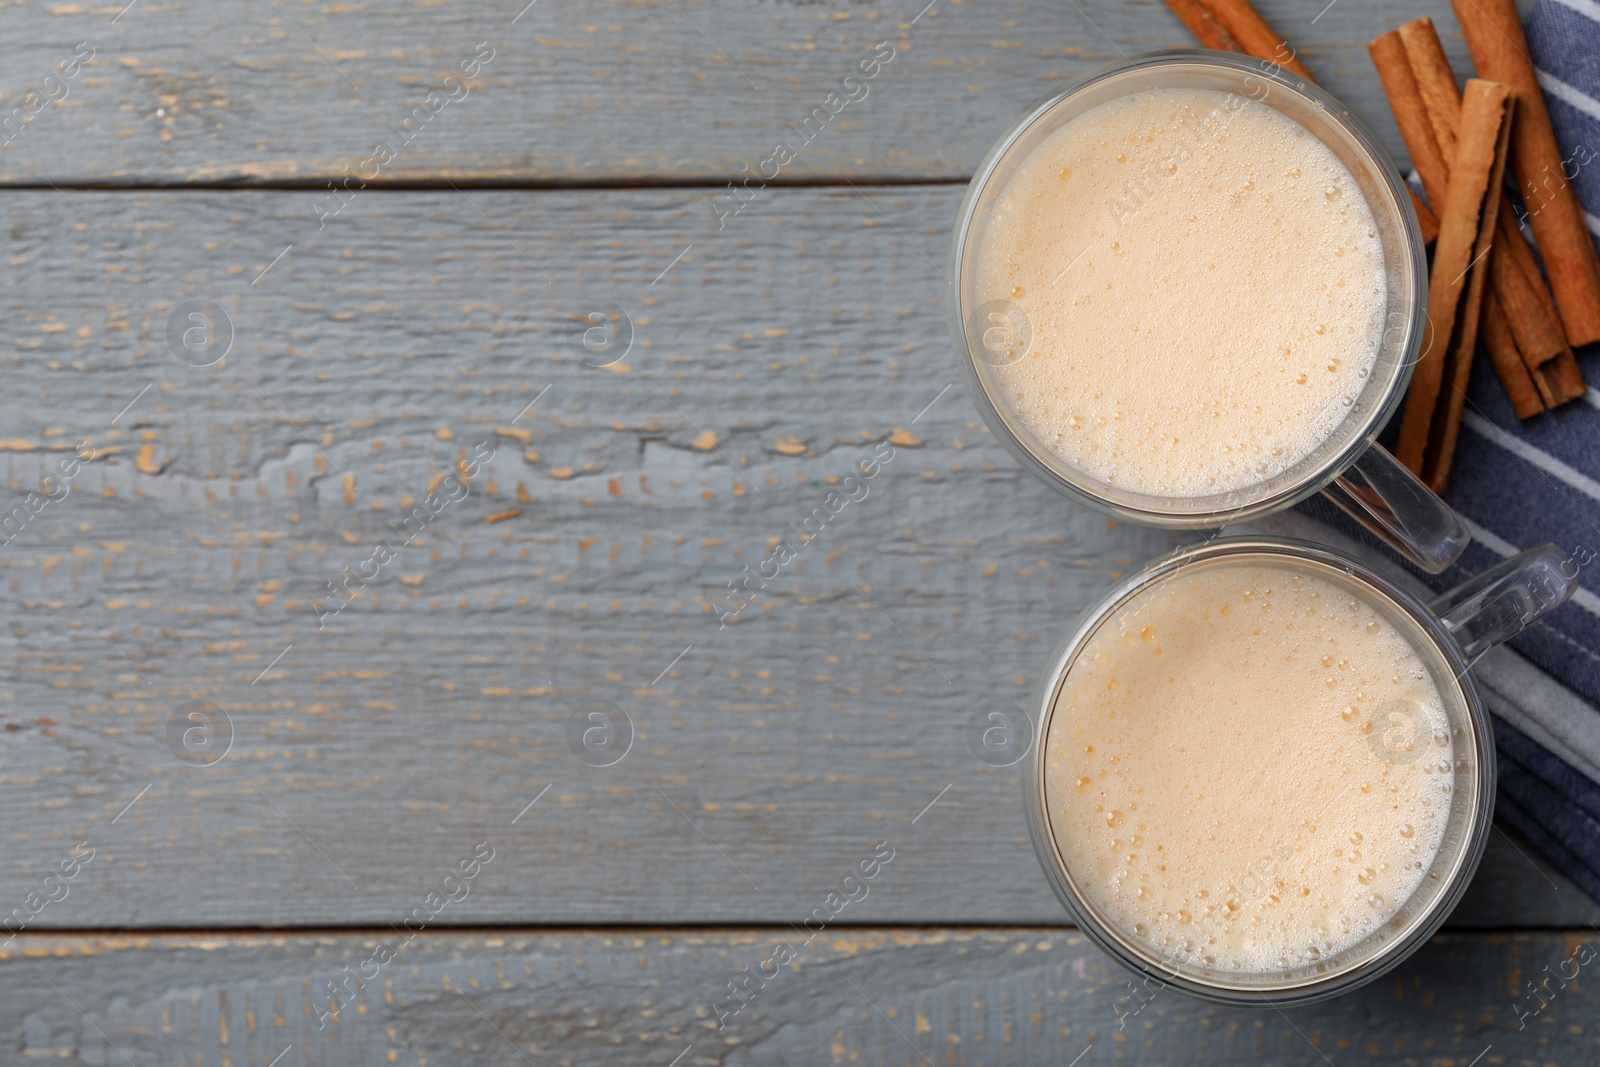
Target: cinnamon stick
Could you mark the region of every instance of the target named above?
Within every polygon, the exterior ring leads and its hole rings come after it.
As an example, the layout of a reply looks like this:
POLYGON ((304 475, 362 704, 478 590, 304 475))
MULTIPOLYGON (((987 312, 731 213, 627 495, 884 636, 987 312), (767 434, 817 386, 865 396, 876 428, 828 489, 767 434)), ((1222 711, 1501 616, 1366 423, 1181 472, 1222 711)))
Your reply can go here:
MULTIPOLYGON (((1537 365, 1530 364, 1548 406, 1552 407, 1582 397, 1588 390, 1570 344, 1563 342, 1562 351, 1548 362, 1537 365)), ((1518 240, 1507 245, 1513 252, 1511 259, 1515 262, 1541 306, 1544 321, 1552 324, 1558 334, 1562 333, 1558 311, 1526 241, 1518 240)), ((1502 201, 1500 225, 1520 238, 1521 232, 1511 208, 1502 201)))
POLYGON ((1452 374, 1442 395, 1442 419, 1436 414, 1437 429, 1430 428, 1430 448, 1422 477, 1437 494, 1445 491, 1457 441, 1474 354, 1483 298, 1497 227, 1497 221, 1512 128, 1512 113, 1516 100, 1509 90, 1495 82, 1469 81, 1458 120, 1457 145, 1458 165, 1451 173, 1475 166, 1480 130, 1494 129, 1487 182, 1478 213, 1478 228, 1469 265, 1466 296, 1458 314, 1453 350, 1448 353, 1446 367, 1452 374), (1479 99, 1499 101, 1492 109, 1488 102, 1477 108, 1479 99), (1492 87, 1481 92, 1479 86, 1492 87))
POLYGON ((1545 390, 1538 386, 1538 376, 1531 371, 1517 346, 1517 339, 1506 321, 1506 315, 1490 285, 1490 292, 1483 300, 1483 318, 1478 319, 1478 333, 1490 355, 1490 365, 1520 419, 1530 419, 1543 412, 1548 402, 1545 390), (1526 389, 1533 389, 1533 406, 1525 405, 1526 389), (1499 321, 1495 329, 1490 326, 1490 317, 1499 321))
MULTIPOLYGON (((1577 367, 1560 320, 1509 204, 1502 198, 1496 225, 1500 250, 1489 263, 1495 300, 1543 403, 1550 408, 1575 397, 1566 395, 1560 384, 1571 377, 1566 368, 1545 370, 1543 365, 1557 359, 1570 362, 1573 372, 1577 367)), ((1447 165, 1453 156, 1456 116, 1461 98, 1439 38, 1430 19, 1421 18, 1401 26, 1399 32, 1447 165)))
POLYGON ((1511 93, 1496 83, 1475 79, 1468 84, 1459 118, 1455 166, 1451 168, 1440 214, 1440 229, 1430 281, 1427 315, 1430 327, 1406 397, 1396 457, 1437 490, 1445 484, 1459 426, 1460 400, 1454 395, 1465 386, 1476 336, 1485 271, 1472 269, 1489 250, 1498 208, 1498 187, 1492 184, 1497 171, 1503 173, 1511 93))
POLYGON ((1212 16, 1240 45, 1243 51, 1256 58, 1273 62, 1311 81, 1315 80, 1308 69, 1299 61, 1294 50, 1283 37, 1270 27, 1246 0, 1196 0, 1209 10, 1212 16))
MULTIPOLYGON (((1511 257, 1531 284, 1550 322, 1559 324, 1561 320, 1557 307, 1548 287, 1543 284, 1543 277, 1526 240, 1510 244, 1511 257)), ((1521 236, 1522 232, 1514 211, 1509 204, 1503 201, 1500 223, 1509 232, 1521 236)))
POLYGON ((1535 383, 1548 408, 1583 397, 1588 388, 1570 345, 1566 343, 1552 296, 1545 286, 1531 251, 1520 237, 1520 229, 1513 214, 1503 202, 1499 226, 1505 231, 1517 233, 1519 239, 1505 245, 1514 253, 1508 258, 1517 268, 1540 307, 1539 322, 1550 324, 1548 328, 1561 343, 1561 350, 1552 358, 1538 363, 1524 354, 1535 383))
POLYGON ((1424 244, 1429 246, 1435 241, 1438 231, 1438 219, 1426 203, 1408 186, 1407 190, 1417 216, 1424 244))
MULTIPOLYGON (((1536 285, 1542 283, 1508 205, 1503 202, 1496 223, 1498 240, 1490 268, 1495 295, 1506 316, 1523 358, 1531 372, 1568 349, 1559 322, 1550 318, 1536 291, 1536 285), (1533 271, 1532 279, 1516 259, 1519 244, 1533 271)), ((1552 397, 1546 396, 1546 404, 1553 404, 1552 397)))
POLYGON ((1404 141, 1421 180, 1427 200, 1438 212, 1444 202, 1449 172, 1428 115, 1426 106, 1399 31, 1390 31, 1370 41, 1369 50, 1404 141))
MULTIPOLYGON (((1527 247, 1514 223, 1511 206, 1501 199, 1495 222, 1499 251, 1489 264, 1494 297, 1516 342, 1517 348, 1530 371, 1560 354, 1565 344, 1558 324, 1547 319, 1530 281, 1509 257, 1517 254, 1512 241, 1527 255, 1527 247)), ((1404 24, 1397 30, 1446 169, 1453 165, 1462 95, 1431 19, 1423 17, 1404 24)))
POLYGON ((1525 419, 1544 412, 1545 403, 1531 373, 1521 358, 1504 313, 1491 293, 1484 303, 1480 329, 1489 358, 1518 418, 1525 419))
POLYGON ((1423 17, 1404 24, 1397 31, 1443 161, 1448 168, 1455 154, 1457 116, 1460 109, 1461 93, 1431 19, 1423 17))
MULTIPOLYGON (((1496 319, 1495 328, 1485 328, 1482 334, 1491 362, 1522 418, 1582 394, 1573 384, 1583 378, 1567 343, 1555 307, 1508 203, 1502 198, 1497 215, 1496 241, 1500 249, 1488 262, 1492 291, 1484 297, 1484 317, 1496 319), (1542 404, 1538 410, 1527 410, 1527 386, 1531 383, 1542 404), (1514 373, 1514 363, 1519 360, 1527 367, 1527 374, 1514 373)), ((1412 151, 1426 188, 1443 186, 1454 154, 1461 97, 1432 21, 1422 17, 1374 41, 1370 48, 1385 84, 1402 133, 1412 151)))
POLYGON ((1587 383, 1570 349, 1565 355, 1544 365, 1536 374, 1544 374, 1552 390, 1557 398, 1556 403, 1563 403, 1583 397, 1588 391, 1587 383))
POLYGON ((1220 24, 1206 7, 1198 0, 1165 0, 1167 5, 1204 48, 1244 53, 1245 49, 1220 24))
POLYGON ((1563 164, 1514 0, 1452 0, 1452 5, 1480 76, 1505 84, 1516 96, 1519 117, 1512 138, 1510 158, 1524 199, 1568 343, 1577 346, 1600 340, 1600 266, 1581 208, 1563 170, 1563 164))

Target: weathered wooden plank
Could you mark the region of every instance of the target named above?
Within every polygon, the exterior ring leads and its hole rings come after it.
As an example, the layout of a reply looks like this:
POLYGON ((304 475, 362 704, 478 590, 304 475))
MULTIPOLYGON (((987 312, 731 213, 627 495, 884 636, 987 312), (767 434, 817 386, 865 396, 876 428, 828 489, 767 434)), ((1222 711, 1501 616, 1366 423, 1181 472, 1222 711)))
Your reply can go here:
MULTIPOLYGON (((0 183, 322 183, 349 173, 377 181, 612 182, 725 180, 758 171, 779 138, 798 150, 782 180, 963 178, 1022 107, 1084 69, 1126 54, 1194 43, 1159 0, 1100 0, 1067 6, 1040 0, 925 5, 926 0, 632 2, 589 0, 528 6, 516 0, 355 6, 330 0, 276 5, 237 0, 138 3, 117 18, 123 4, 10 5, 0 9, 7 75, 0 87, 0 113, 25 108, 0 156, 0 183), (804 139, 803 121, 882 43, 893 51, 870 80, 844 88, 855 99, 804 139), (444 81, 464 63, 477 74, 465 84, 444 81), (395 132, 421 106, 438 112, 402 131, 395 132), (77 76, 46 84, 59 63, 77 76), (379 163, 372 150, 383 143, 396 157, 379 163), (480 43, 493 58, 473 66, 480 43), (436 89, 456 99, 427 101, 436 89)), ((1366 40, 1402 19, 1377 0, 1345 0, 1332 6, 1293 0, 1261 0, 1260 10, 1297 45, 1324 84, 1376 127, 1397 159, 1405 155, 1365 50, 1366 40)), ((1471 70, 1446 0, 1416 0, 1403 17, 1434 16, 1459 72, 1471 70)))
MULTIPOLYGON (((8 389, 0 397, 0 516, 24 508, 47 460, 84 443, 101 454, 0 550, 0 718, 3 915, 85 840, 97 855, 33 927, 390 923, 477 841, 501 850, 451 923, 778 922, 809 910, 820 886, 878 839, 902 849, 870 921, 1057 922, 1061 916, 1026 843, 1016 768, 984 764, 969 749, 967 725, 985 699, 1020 701, 1073 616, 1118 576, 1171 542, 1070 505, 1018 470, 978 421, 955 377, 936 268, 959 188, 788 190, 756 201, 719 231, 697 192, 364 193, 319 231, 307 193, 13 193, 5 198, 11 257, 1 268, 8 389), (318 625, 347 566, 355 573, 429 492, 483 441, 495 456, 350 605, 318 625), (225 309, 234 327, 231 354, 210 368, 180 363, 168 341, 175 306, 200 299, 225 309), (628 311, 636 330, 630 353, 604 370, 580 362, 573 325, 604 299, 628 311), (581 761, 568 732, 596 700, 631 715, 633 746, 613 767, 581 761), (713 606, 783 538, 799 554, 723 629, 713 606), (234 735, 226 759, 182 733, 195 700, 225 711, 234 735), (834 482, 877 455, 866 497, 825 512, 834 482), (828 524, 813 545, 800 531, 821 504, 828 524)), ((1481 922, 1551 926, 1600 921, 1594 906, 1498 845, 1481 922)))
POLYGON ((1335 1001, 1281 1012, 1214 1008, 1140 985, 1080 935, 1060 928, 829 930, 808 942, 783 926, 770 930, 421 934, 408 942, 392 933, 261 936, 27 937, 0 956, 0 1040, 24 1056, 81 1064, 290 1065, 403 1064, 645 1063, 658 1065, 851 1063, 864 1065, 1361 1063, 1384 1065, 1587 1065, 1600 1056, 1593 1020, 1600 1006, 1589 971, 1596 951, 1593 932, 1440 936, 1390 976, 1335 1001), (728 987, 766 968, 767 982, 751 977, 742 1006, 728 987), (768 962, 780 942, 797 954, 782 968, 768 962), (329 983, 345 983, 343 1002, 330 1001, 329 983))

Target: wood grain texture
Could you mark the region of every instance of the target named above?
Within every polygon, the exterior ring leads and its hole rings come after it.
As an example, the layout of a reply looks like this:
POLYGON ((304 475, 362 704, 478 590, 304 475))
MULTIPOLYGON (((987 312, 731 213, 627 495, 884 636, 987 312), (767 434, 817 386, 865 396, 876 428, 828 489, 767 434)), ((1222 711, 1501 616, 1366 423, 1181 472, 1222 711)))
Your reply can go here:
MULTIPOLYGON (((921 14, 926 0, 624 2, 609 0, 524 4, 525 0, 355 5, 326 0, 273 6, 245 0, 140 3, 112 22, 121 6, 16 4, 0 8, 0 48, 6 60, 0 111, 39 106, 39 82, 86 41, 95 54, 56 104, 45 105, 0 152, 0 184, 322 183, 356 170, 380 141, 399 151, 375 180, 581 183, 727 181, 757 167, 881 41, 896 55, 783 171, 783 179, 927 180, 963 178, 1025 106, 1091 66, 1140 52, 1195 43, 1175 17, 1157 0, 939 2, 921 14), (404 146, 392 132, 483 41, 495 52, 459 101, 445 106, 404 146)), ((1368 38, 1404 19, 1378 0, 1345 0, 1333 5, 1261 0, 1260 12, 1293 43, 1321 83, 1371 124, 1396 160, 1406 156, 1364 47, 1368 38)), ((1471 70, 1447 0, 1416 0, 1403 17, 1433 16, 1457 71, 1471 70)))
MULTIPOLYGON (((0 516, 24 507, 47 459, 84 442, 100 456, 0 550, 6 609, 0 640, 1 915, 84 840, 97 856, 30 928, 393 923, 479 840, 500 853, 447 923, 774 923, 801 915, 876 840, 901 849, 862 922, 1060 922, 1025 836, 1017 769, 987 766, 968 749, 968 721, 989 698, 1021 703, 1070 620, 1120 575, 1172 543, 1073 506, 1021 471, 984 430, 958 383, 941 307, 941 253, 961 190, 938 186, 861 192, 827 188, 770 192, 719 229, 702 191, 363 193, 319 231, 308 192, 10 193, 2 323, 12 355, 0 404, 0 516), (482 441, 497 448, 469 490, 322 630, 312 605, 447 474, 482 441), (797 531, 841 476, 893 441, 872 483, 725 629, 712 609, 731 581, 797 531), (233 322, 232 352, 210 368, 180 363, 167 338, 176 305, 213 300, 233 322), (610 768, 583 763, 568 740, 572 719, 597 699, 627 711, 636 730, 631 750, 610 768), (186 764, 172 718, 189 701, 213 701, 232 721, 229 755, 209 768, 186 764), (625 309, 636 331, 627 357, 603 370, 573 338, 599 300, 625 309)), ((1499 834, 1461 923, 1574 927, 1600 920, 1596 906, 1507 847, 1499 834)))
POLYGON ((727 932, 421 934, 403 950, 325 1021, 328 984, 371 958, 383 934, 27 938, 25 951, 0 954, 0 1040, 28 1062, 253 1067, 295 1067, 391 1063, 409 1067, 461 1063, 498 1067, 531 1063, 741 1064, 973 1065, 1226 1064, 1526 1065, 1580 1067, 1600 1057, 1593 1021, 1600 1006, 1588 968, 1575 965, 1594 950, 1590 931, 1497 937, 1442 934, 1389 976, 1335 1001, 1285 1011, 1220 1009, 1139 986, 1082 936, 1062 929, 867 929, 819 936, 718 1028, 718 1007, 731 1012, 728 981, 758 968, 789 929, 727 932), (1525 989, 1559 970, 1579 975, 1567 984, 1549 978, 1542 1011, 1525 989))

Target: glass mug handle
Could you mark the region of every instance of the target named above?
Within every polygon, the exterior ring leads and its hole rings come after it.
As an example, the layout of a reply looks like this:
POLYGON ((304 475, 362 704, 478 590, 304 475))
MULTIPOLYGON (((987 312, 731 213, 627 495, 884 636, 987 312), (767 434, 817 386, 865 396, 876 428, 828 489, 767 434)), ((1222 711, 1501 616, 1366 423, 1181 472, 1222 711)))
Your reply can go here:
POLYGON ((1470 534, 1460 516, 1382 446, 1373 444, 1335 481, 1323 489, 1324 496, 1407 559, 1430 574, 1440 573, 1458 558, 1470 540, 1470 534))
POLYGON ((1577 588, 1578 565, 1554 544, 1545 544, 1522 552, 1481 573, 1437 598, 1430 604, 1469 661, 1525 629, 1563 603, 1577 588))

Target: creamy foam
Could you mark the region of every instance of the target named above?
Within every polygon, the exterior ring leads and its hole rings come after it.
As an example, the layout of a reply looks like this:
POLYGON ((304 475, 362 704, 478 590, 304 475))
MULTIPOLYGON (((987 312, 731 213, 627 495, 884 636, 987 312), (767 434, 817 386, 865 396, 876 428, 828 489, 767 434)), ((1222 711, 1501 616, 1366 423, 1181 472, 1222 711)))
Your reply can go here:
POLYGON ((1161 959, 1237 973, 1267 974, 1316 964, 1363 940, 1390 919, 1418 887, 1441 844, 1451 805, 1453 744, 1439 691, 1418 652, 1373 604, 1311 571, 1282 564, 1221 560, 1191 566, 1144 589, 1102 625, 1079 654, 1060 691, 1046 742, 1046 798, 1052 831, 1075 883, 1102 915, 1161 959))
POLYGON ((1244 489, 1282 473, 1303 459, 1345 420, 1375 364, 1386 300, 1383 254, 1375 222, 1355 179, 1326 145, 1292 118, 1238 95, 1191 89, 1150 91, 1112 100, 1075 118, 1040 142, 1006 182, 978 250, 976 277, 978 301, 1010 300, 1027 316, 1032 346, 1021 360, 995 368, 996 393, 1040 443, 1079 471, 1113 487, 1159 496, 1193 497, 1244 489))

